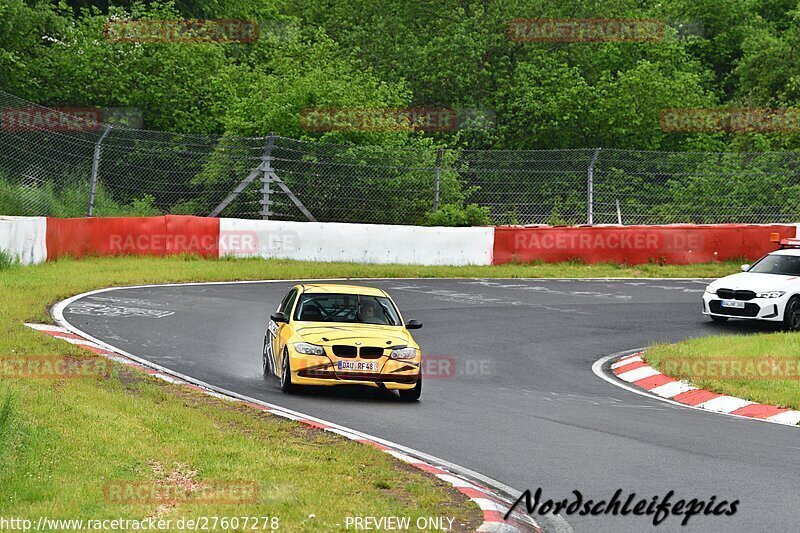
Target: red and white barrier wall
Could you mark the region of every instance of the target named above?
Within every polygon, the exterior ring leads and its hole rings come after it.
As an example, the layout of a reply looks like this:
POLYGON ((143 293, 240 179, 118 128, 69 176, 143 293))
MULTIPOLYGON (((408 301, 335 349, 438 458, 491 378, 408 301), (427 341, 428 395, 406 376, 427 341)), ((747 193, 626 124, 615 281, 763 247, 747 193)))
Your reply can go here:
POLYGON ((220 255, 253 256, 328 262, 336 261, 381 264, 454 265, 489 265, 492 261, 494 227, 474 227, 464 228, 332 223, 270 221, 235 219, 220 219, 220 255))
POLYGON ((537 260, 548 262, 558 262, 578 259, 586 263, 609 262, 613 263, 640 264, 654 262, 666 264, 690 264, 744 258, 753 261, 778 247, 769 241, 771 233, 779 233, 781 238, 796 237, 797 227, 793 225, 753 225, 731 224, 707 225, 676 224, 656 226, 592 226, 558 227, 541 226, 529 227, 499 227, 495 229, 494 252, 494 265, 515 261, 526 262, 537 260))
POLYGON ((0 220, 0 249, 13 256, 23 264, 30 264, 43 262, 47 259, 46 234, 46 217, 14 217, 2 216, 0 220))
POLYGON ((208 257, 226 256, 276 258, 326 262, 336 261, 383 264, 448 265, 484 265, 536 261, 553 262, 579 260, 588 263, 607 262, 631 264, 651 263, 684 264, 742 258, 753 261, 777 247, 769 240, 773 232, 784 238, 797 236, 797 225, 710 225, 531 227, 482 227, 460 228, 250 220, 167 215, 158 217, 88 218, 0 217, 0 248, 19 258, 25 265, 65 256, 82 257, 88 255, 165 255, 179 253, 193 253, 208 257))

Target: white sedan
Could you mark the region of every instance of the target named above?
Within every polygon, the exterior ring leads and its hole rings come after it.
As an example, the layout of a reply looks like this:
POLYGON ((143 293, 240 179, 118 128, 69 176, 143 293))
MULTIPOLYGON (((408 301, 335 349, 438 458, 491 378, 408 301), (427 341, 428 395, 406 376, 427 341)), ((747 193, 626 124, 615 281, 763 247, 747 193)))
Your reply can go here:
POLYGON ((777 322, 783 322, 786 328, 793 331, 800 331, 800 239, 784 239, 781 243, 782 249, 768 254, 752 265, 742 265, 742 272, 721 278, 708 285, 703 296, 703 313, 715 321, 720 322, 733 318, 738 318, 777 322))

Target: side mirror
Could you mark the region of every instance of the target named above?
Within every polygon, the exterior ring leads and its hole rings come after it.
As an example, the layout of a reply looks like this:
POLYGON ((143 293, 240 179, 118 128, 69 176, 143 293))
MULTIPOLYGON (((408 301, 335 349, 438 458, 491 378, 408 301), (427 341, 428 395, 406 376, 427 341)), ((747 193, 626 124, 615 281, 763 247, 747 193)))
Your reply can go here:
POLYGON ((740 266, 742 272, 746 272, 750 269, 751 265, 749 264, 744 264, 740 266))
POLYGON ((288 323, 288 319, 284 313, 282 312, 276 312, 270 315, 270 319, 276 323, 288 323))
POLYGON ((423 327, 423 323, 417 320, 409 320, 405 326, 407 330, 415 329, 419 329, 423 327))

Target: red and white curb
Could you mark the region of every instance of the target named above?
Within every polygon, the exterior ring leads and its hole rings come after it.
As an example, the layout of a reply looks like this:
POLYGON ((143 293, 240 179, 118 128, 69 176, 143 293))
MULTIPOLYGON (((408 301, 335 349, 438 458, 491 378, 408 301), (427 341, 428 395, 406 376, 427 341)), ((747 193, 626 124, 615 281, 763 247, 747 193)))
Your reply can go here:
MULTIPOLYGON (((609 367, 611 372, 620 380, 648 393, 669 401, 691 407, 724 414, 793 426, 800 426, 800 411, 787 409, 746 400, 741 398, 716 393, 693 386, 690 382, 673 378, 663 374, 646 363, 643 352, 637 352, 615 360, 609 367)), ((597 362, 607 361, 608 358, 597 362)))
POLYGON ((542 528, 527 515, 514 511, 507 521, 502 519, 512 504, 508 495, 502 495, 478 481, 456 472, 453 467, 457 466, 397 444, 350 429, 342 426, 216 387, 145 361, 76 330, 58 326, 26 323, 28 327, 76 345, 121 364, 141 370, 156 378, 219 398, 244 404, 259 410, 297 422, 314 429, 331 432, 355 441, 375 447, 406 463, 432 475, 449 484, 478 505, 483 513, 483 523, 476 531, 483 532, 541 532, 542 528), (416 456, 425 456, 426 461, 416 456))

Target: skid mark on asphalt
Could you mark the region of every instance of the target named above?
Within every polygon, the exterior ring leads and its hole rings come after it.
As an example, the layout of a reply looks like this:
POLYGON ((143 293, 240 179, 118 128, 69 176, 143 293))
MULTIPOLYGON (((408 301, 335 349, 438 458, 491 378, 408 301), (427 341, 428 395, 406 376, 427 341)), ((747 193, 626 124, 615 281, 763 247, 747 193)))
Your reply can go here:
POLYGON ((149 308, 153 307, 157 308, 166 306, 166 303, 157 301, 132 298, 114 297, 92 296, 88 296, 82 300, 90 300, 94 302, 99 302, 120 305, 128 305, 149 308))
POLYGON ((440 289, 436 289, 430 286, 422 285, 405 285, 395 285, 388 288, 389 290, 396 291, 414 292, 429 295, 436 300, 465 305, 498 304, 516 306, 522 306, 534 308, 539 308, 554 312, 571 314, 590 315, 591 313, 574 309, 568 309, 550 306, 542 304, 537 304, 502 298, 491 297, 478 293, 463 293, 455 291, 440 289))
POLYGON ((86 301, 76 301, 67 307, 66 312, 69 313, 79 315, 100 316, 118 318, 137 317, 158 319, 173 315, 176 312, 162 309, 152 309, 140 307, 132 307, 121 305, 112 305, 101 303, 94 303, 86 301))
POLYGON ((495 288, 519 290, 566 296, 575 296, 615 300, 629 300, 634 298, 630 295, 609 293, 605 292, 591 291, 568 291, 555 289, 541 285, 526 283, 527 284, 513 283, 506 283, 490 280, 476 280, 472 281, 461 281, 460 284, 469 285, 477 285, 495 288))
POLYGON ((667 409, 661 406, 655 405, 636 404, 611 397, 603 397, 589 396, 567 393, 548 392, 545 396, 541 397, 542 400, 550 402, 569 403, 580 403, 598 406, 633 409, 638 409, 662 411, 667 409))

